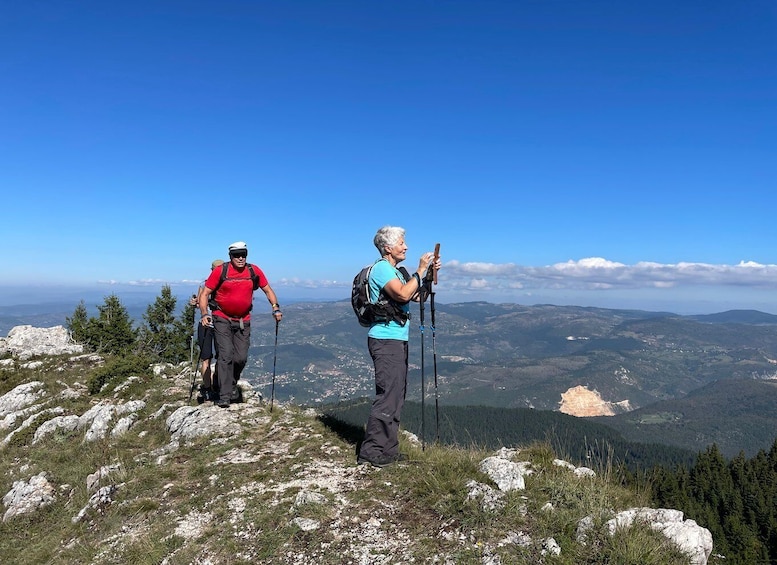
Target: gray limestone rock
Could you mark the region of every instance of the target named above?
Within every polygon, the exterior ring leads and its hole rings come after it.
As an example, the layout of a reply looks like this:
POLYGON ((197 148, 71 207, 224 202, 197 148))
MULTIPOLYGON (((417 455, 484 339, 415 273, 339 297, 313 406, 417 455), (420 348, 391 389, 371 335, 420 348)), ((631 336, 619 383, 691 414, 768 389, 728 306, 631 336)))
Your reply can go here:
POLYGON ((3 497, 2 501, 6 508, 3 518, 4 522, 16 516, 34 512, 41 507, 53 502, 55 493, 54 488, 48 481, 44 472, 42 472, 30 478, 28 482, 22 481, 14 481, 13 485, 10 491, 3 497))
POLYGON ((0 353, 4 350, 20 360, 26 360, 37 355, 48 355, 75 354, 83 352, 83 346, 74 342, 66 328, 60 325, 49 328, 37 328, 30 325, 21 325, 11 329, 0 345, 0 353))

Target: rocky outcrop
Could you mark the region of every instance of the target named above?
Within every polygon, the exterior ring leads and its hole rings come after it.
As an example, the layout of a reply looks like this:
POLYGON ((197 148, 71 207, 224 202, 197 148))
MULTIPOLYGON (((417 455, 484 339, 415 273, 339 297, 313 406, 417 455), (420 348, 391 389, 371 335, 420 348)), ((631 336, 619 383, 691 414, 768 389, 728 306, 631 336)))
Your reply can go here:
POLYGON ((593 477, 597 475, 592 469, 583 466, 577 467, 566 461, 559 459, 553 459, 553 465, 557 466, 564 467, 572 471, 575 476, 580 478, 585 477, 593 477))
MULTIPOLYGON (((631 528, 637 522, 645 524, 654 530, 660 532, 690 557, 690 565, 706 565, 713 547, 713 539, 709 530, 700 526, 693 520, 684 520, 682 511, 670 509, 655 509, 642 507, 629 509, 618 513, 603 525, 609 535, 614 535, 618 530, 631 528)), ((585 543, 588 534, 593 526, 593 517, 587 517, 579 522, 577 536, 579 542, 585 543)))
POLYGON ((83 346, 74 342, 69 333, 63 326, 56 326, 49 328, 38 328, 28 325, 12 327, 6 338, 0 338, 0 355, 8 353, 20 360, 26 360, 38 355, 51 355, 74 354, 83 352, 83 346))
POLYGON ((9 428, 14 425, 17 419, 21 418, 29 414, 28 408, 33 405, 40 399, 45 397, 44 383, 40 381, 31 381, 29 382, 20 384, 10 391, 0 397, 0 417, 4 417, 0 424, 0 430, 9 428))
MULTIPOLYGON (((209 403, 197 406, 185 406, 177 409, 166 419, 166 426, 172 441, 185 443, 201 437, 230 437, 236 433, 236 427, 235 414, 209 403)), ((249 407, 242 410, 249 412, 251 416, 255 416, 256 408, 252 409, 249 407)))
MULTIPOLYGON (((712 536, 709 530, 700 526, 694 520, 683 520, 683 513, 679 510, 643 508, 630 509, 616 513, 614 517, 606 522, 604 527, 611 536, 619 529, 631 527, 637 521, 647 524, 651 528, 661 533, 691 558, 691 565, 706 565, 713 546, 712 536)), ((506 492, 524 489, 525 478, 533 473, 530 462, 515 460, 520 458, 520 450, 503 448, 491 456, 481 461, 479 467, 497 486, 498 491, 488 485, 472 481, 467 482, 469 499, 480 500, 483 509, 489 511, 497 511, 504 507, 506 492)), ((552 462, 555 466, 567 469, 578 478, 592 478, 596 476, 594 471, 585 467, 577 467, 568 462, 557 459, 552 462)), ((593 517, 585 517, 578 523, 577 541, 584 544, 594 524, 593 517)), ((553 538, 548 538, 541 541, 547 553, 561 554, 561 549, 553 538)), ((532 540, 523 533, 521 543, 531 545, 532 540)), ((549 503, 542 507, 547 511, 553 511, 553 506, 549 503)))
POLYGON ((109 484, 98 489, 89 499, 87 503, 71 520, 74 523, 83 521, 87 518, 89 511, 99 512, 106 507, 113 503, 114 499, 114 495, 120 486, 113 484, 109 484))
POLYGON ((69 431, 85 428, 84 441, 92 441, 106 437, 109 433, 114 437, 126 432, 136 420, 136 413, 145 407, 145 402, 138 400, 114 403, 106 401, 98 403, 81 415, 69 414, 65 415, 63 407, 47 407, 49 400, 45 400, 47 393, 42 382, 33 381, 19 385, 4 395, 0 397, 0 430, 14 428, 0 440, 0 447, 6 446, 18 433, 43 419, 33 434, 33 444, 58 430, 69 431), (20 420, 21 424, 15 427, 15 423, 20 420))
POLYGON ((479 469, 491 479, 501 491, 521 490, 525 490, 525 477, 533 473, 528 462, 513 461, 513 458, 520 452, 515 449, 508 449, 504 448, 492 456, 487 458, 480 462, 479 469))
POLYGON ((32 513, 54 501, 54 488, 47 479, 46 473, 42 472, 25 480, 14 481, 13 485, 10 491, 6 493, 2 500, 6 510, 3 516, 3 522, 4 522, 18 515, 32 513))
POLYGON ((591 390, 585 386, 580 385, 571 388, 561 394, 561 400, 559 404, 559 411, 571 415, 579 417, 606 416, 610 416, 629 410, 629 405, 628 400, 615 403, 606 401, 602 398, 599 392, 595 390, 591 390))
POLYGON ((93 441, 104 438, 109 432, 114 436, 120 435, 128 430, 136 418, 135 413, 145 408, 145 402, 140 400, 135 400, 124 403, 103 402, 94 406, 78 418, 77 429, 88 428, 84 437, 84 441, 93 441))

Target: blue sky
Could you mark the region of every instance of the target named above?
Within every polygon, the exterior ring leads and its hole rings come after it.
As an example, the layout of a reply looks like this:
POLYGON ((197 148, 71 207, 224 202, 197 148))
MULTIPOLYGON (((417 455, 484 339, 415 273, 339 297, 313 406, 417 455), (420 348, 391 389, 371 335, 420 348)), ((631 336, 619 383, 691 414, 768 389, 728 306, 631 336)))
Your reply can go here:
POLYGON ((104 294, 147 288, 157 294, 163 283, 187 294, 233 240, 247 241, 250 260, 263 268, 281 300, 346 298, 355 271, 378 256, 371 237, 385 223, 406 227, 410 266, 439 240, 444 264, 437 290, 438 302, 478 300, 664 309, 687 313, 751 307, 777 314, 777 237, 774 229, 777 170, 777 5, 773 0, 595 1, 196 1, 30 1, 3 3, 0 25, 0 173, 4 210, 0 231, 0 281, 5 303, 41 301, 59 289, 96 289, 104 294))

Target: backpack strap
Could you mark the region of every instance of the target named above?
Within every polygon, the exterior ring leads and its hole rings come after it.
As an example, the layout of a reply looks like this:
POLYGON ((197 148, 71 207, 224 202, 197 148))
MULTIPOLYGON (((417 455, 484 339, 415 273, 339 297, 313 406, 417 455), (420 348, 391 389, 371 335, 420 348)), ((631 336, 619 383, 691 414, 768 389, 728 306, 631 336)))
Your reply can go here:
POLYGON ((220 310, 216 300, 216 293, 226 279, 229 263, 225 261, 222 265, 220 277, 216 285, 210 294, 208 302, 208 306, 211 311, 220 310))
POLYGON ((253 290, 256 291, 259 287, 259 277, 256 273, 254 269, 252 264, 248 263, 247 265, 253 285, 253 290))
MULTIPOLYGON (((405 312, 400 304, 388 295, 382 287, 379 291, 377 300, 373 303, 370 299, 370 303, 381 308, 388 321, 394 321, 403 327, 410 317, 410 312, 405 312)), ((403 267, 395 267, 407 281, 409 277, 406 269, 403 267)), ((373 268, 378 262, 383 260, 388 261, 387 259, 382 258, 373 264, 373 268)), ((369 274, 368 279, 369 282, 369 274)))
POLYGON ((371 298, 370 284, 370 280, 372 269, 381 261, 388 261, 384 257, 374 262, 367 274, 367 280, 368 294, 367 296, 368 300, 372 305, 382 300, 389 301, 391 300, 385 292, 383 287, 379 288, 377 299, 373 302, 371 298))
MULTIPOLYGON (((220 310, 215 297, 218 290, 227 278, 228 266, 229 268, 229 262, 223 263, 219 280, 215 287, 212 291, 209 298, 209 307, 211 311, 220 310)), ((248 263, 247 265, 252 283, 254 292, 259 288, 260 280, 254 269, 252 264, 248 263)))
MULTIPOLYGON (((403 266, 393 267, 401 273, 405 280, 405 283, 409 281, 411 277, 407 269, 403 266)), ((389 297, 387 293, 385 292, 384 288, 379 289, 378 301, 382 297, 386 300, 398 305, 399 303, 393 299, 389 297)), ((381 258, 373 264, 373 268, 379 261, 388 261, 387 259, 381 258)), ((368 280, 369 278, 369 272, 368 274, 368 280)))

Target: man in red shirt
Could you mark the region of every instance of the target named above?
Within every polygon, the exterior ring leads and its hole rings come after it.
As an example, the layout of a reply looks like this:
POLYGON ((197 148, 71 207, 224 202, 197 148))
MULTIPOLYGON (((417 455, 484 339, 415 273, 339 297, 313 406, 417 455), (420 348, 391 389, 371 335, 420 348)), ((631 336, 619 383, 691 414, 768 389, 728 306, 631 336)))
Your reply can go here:
POLYGON ((247 263, 247 247, 245 242, 240 241, 229 245, 229 254, 230 260, 227 266, 226 276, 222 281, 222 268, 215 268, 205 282, 203 290, 200 294, 198 304, 201 314, 201 324, 213 327, 218 354, 218 366, 219 398, 215 401, 219 407, 228 408, 230 403, 239 399, 237 382, 246 363, 250 344, 250 312, 253 306, 253 293, 258 288, 264 292, 271 306, 273 316, 278 324, 283 317, 275 293, 269 284, 265 275, 257 266, 247 263), (214 291, 216 307, 210 316, 208 313, 208 300, 214 291))

